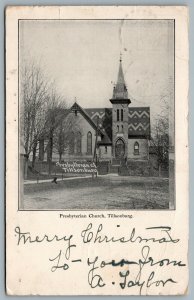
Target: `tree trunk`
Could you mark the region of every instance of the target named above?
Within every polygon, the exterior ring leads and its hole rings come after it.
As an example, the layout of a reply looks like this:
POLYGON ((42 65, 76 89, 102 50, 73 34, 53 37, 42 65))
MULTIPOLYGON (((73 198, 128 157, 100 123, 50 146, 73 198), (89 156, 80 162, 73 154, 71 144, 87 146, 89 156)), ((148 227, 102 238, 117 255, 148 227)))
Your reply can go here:
POLYGON ((59 153, 59 161, 61 164, 62 157, 62 153, 60 151, 59 153))
POLYGON ((35 142, 32 150, 33 154, 32 161, 32 167, 34 170, 35 165, 36 155, 37 146, 37 142, 35 142))
POLYGON ((50 134, 48 146, 48 153, 47 157, 48 167, 48 172, 49 176, 51 174, 52 164, 52 158, 53 142, 53 135, 51 132, 50 134))
POLYGON ((39 159, 40 161, 44 161, 44 139, 40 139, 39 142, 39 159))
POLYGON ((24 209, 24 181, 25 171, 24 169, 25 159, 23 154, 20 154, 20 170, 19 175, 20 173, 20 178, 19 182, 20 180, 19 196, 19 209, 22 210, 24 209))
POLYGON ((28 155, 25 155, 24 158, 24 179, 26 180, 28 176, 28 166, 29 160, 28 159, 28 155))
POLYGON ((159 164, 158 171, 158 175, 160 178, 161 174, 161 164, 159 164))

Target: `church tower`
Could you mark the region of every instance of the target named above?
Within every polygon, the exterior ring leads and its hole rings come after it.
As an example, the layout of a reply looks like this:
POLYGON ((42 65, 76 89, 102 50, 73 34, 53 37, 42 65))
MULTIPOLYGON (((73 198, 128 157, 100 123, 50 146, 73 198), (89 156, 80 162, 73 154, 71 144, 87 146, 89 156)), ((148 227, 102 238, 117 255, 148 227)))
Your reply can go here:
POLYGON ((113 89, 113 94, 112 99, 110 99, 111 104, 112 102, 112 144, 113 158, 119 159, 123 159, 127 157, 128 155, 128 106, 131 102, 129 98, 128 97, 128 93, 124 78, 124 76, 122 66, 122 59, 120 58, 119 68, 117 82, 113 89))

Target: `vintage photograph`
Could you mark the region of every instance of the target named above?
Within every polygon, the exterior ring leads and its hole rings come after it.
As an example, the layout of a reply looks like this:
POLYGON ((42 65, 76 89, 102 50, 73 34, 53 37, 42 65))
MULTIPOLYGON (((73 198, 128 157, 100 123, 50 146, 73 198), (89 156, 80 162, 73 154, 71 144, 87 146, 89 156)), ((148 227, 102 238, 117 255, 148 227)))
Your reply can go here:
POLYGON ((189 186, 188 99, 189 71, 188 7, 182 6, 9 6, 5 11, 6 61, 6 291, 8 295, 19 295, 62 296, 67 295, 112 296, 186 295, 188 291, 189 271, 188 253, 189 227, 189 208, 188 204, 189 186))
POLYGON ((176 208, 174 164, 175 148, 174 106, 175 92, 175 57, 174 53, 175 33, 175 21, 171 19, 140 19, 96 20, 19 19, 18 24, 18 31, 19 113, 19 193, 18 210, 25 210, 167 210, 176 208))

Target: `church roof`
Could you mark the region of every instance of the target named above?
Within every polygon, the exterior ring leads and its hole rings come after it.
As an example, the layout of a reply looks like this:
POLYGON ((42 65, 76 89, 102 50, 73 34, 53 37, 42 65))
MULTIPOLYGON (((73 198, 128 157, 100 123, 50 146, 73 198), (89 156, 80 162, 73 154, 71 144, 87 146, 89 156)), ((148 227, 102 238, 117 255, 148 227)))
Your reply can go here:
MULTIPOLYGON (((75 102, 69 110, 64 110, 70 112, 70 111, 74 112, 79 111, 95 130, 97 129, 97 121, 99 126, 99 131, 103 139, 97 144, 106 145, 112 145, 112 108, 88 108, 84 109, 79 105, 75 102)), ((150 129, 150 107, 128 107, 128 138, 150 138, 151 134, 150 129)))
MULTIPOLYGON (((96 131, 97 128, 97 123, 94 122, 89 115, 88 116, 87 110, 83 109, 77 102, 75 102, 70 109, 70 111, 76 113, 77 115, 77 112, 80 112, 84 117, 96 131)), ((102 134, 100 127, 99 129, 102 134)))
MULTIPOLYGON (((111 142, 112 138, 112 108, 88 108, 90 109, 85 109, 85 110, 90 117, 93 122, 97 125, 97 119, 98 121, 99 127, 102 131, 106 133, 107 137, 109 138, 109 142, 111 142)), ((106 140, 108 140, 107 138, 106 140)))
POLYGON ((128 135, 130 139, 130 137, 141 136, 150 137, 150 108, 148 107, 129 107, 128 110, 128 135))
MULTIPOLYGON (((128 136, 129 138, 140 137, 149 138, 150 136, 150 108, 148 107, 129 107, 128 110, 128 136)), ((111 141, 112 139, 112 108, 91 108, 89 109, 85 109, 88 115, 95 124, 97 124, 97 120, 99 116, 99 128, 104 129, 108 136, 111 141)))

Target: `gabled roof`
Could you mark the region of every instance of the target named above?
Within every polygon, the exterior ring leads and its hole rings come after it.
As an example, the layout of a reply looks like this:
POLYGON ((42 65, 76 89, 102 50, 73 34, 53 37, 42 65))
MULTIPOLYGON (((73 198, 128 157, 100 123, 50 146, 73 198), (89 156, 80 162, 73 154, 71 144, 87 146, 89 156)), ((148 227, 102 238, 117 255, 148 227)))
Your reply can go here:
MULTIPOLYGON (((77 112, 79 111, 86 119, 95 130, 97 130, 97 124, 91 119, 86 110, 85 110, 79 105, 75 102, 70 109, 70 111, 75 112, 75 114, 77 110, 77 112)), ((99 127, 99 131, 102 133, 100 128, 99 127)))
MULTIPOLYGON (((97 127, 97 119, 99 126, 99 130, 102 136, 102 140, 104 144, 111 144, 112 138, 112 108, 88 108, 84 109, 75 102, 69 111, 79 111, 87 120, 96 131, 97 127)), ((150 138, 150 107, 128 107, 128 138, 150 138)))
POLYGON ((85 110, 89 116, 93 121, 96 125, 98 120, 100 126, 104 127, 104 122, 105 120, 111 122, 112 122, 112 108, 87 108, 85 110))
POLYGON ((128 133, 129 137, 141 136, 150 138, 150 108, 148 107, 129 107, 128 114, 128 124, 129 122, 128 129, 128 133))
MULTIPOLYGON (((128 134, 129 138, 138 137, 150 137, 150 108, 148 107, 129 107, 128 110, 128 134)), ((99 118, 99 123, 105 130, 111 141, 112 139, 112 108, 93 108, 89 109, 85 109, 90 117, 95 123, 97 122, 97 118, 99 118)))
POLYGON ((103 132, 104 129, 104 131, 108 137, 111 143, 112 137, 112 108, 88 108, 90 109, 85 109, 85 110, 90 117, 93 122, 97 125, 97 119, 99 123, 99 128, 101 128, 103 132))

